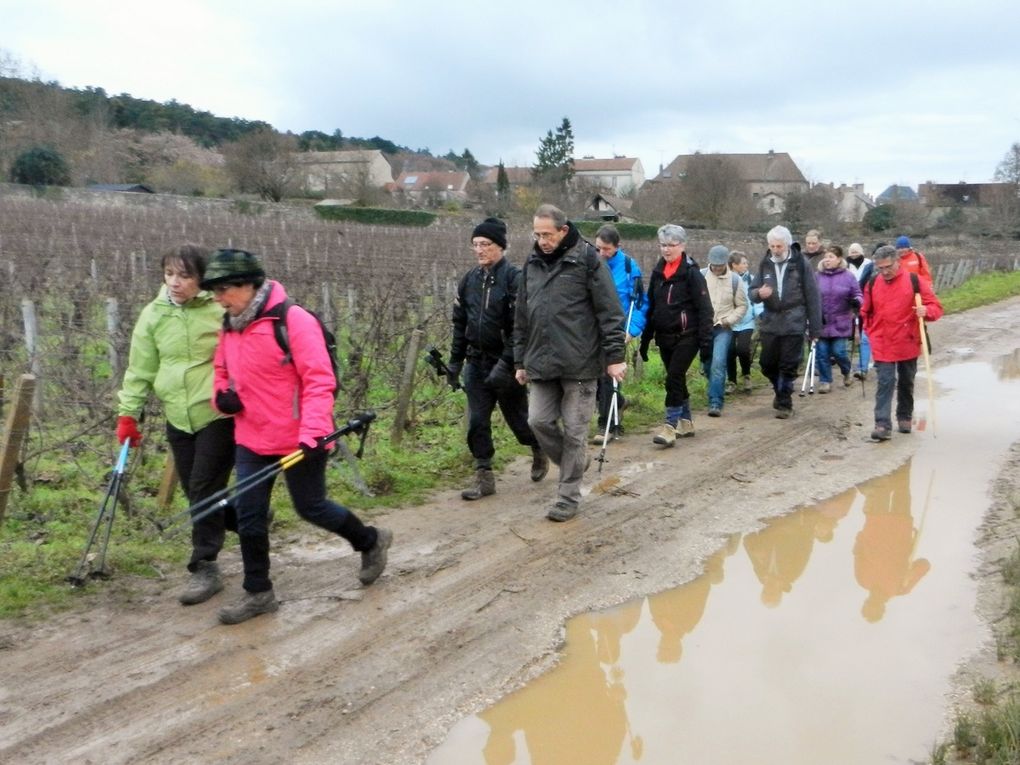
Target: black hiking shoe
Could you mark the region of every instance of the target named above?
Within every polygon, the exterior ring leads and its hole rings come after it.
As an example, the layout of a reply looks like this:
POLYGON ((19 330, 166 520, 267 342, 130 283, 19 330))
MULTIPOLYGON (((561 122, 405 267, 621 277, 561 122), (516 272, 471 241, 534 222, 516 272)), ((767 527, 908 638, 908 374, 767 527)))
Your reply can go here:
POLYGON ((365 586, 371 585, 383 572, 387 563, 387 552, 392 542, 393 534, 391 530, 384 528, 377 528, 377 539, 375 545, 367 551, 362 552, 362 564, 358 576, 361 583, 365 586))
POLYGON ((550 520, 556 522, 565 522, 575 517, 577 512, 577 506, 561 500, 554 503, 548 512, 546 517, 550 520))
POLYGON ((899 419, 898 422, 898 432, 903 434, 907 434, 911 433, 912 429, 912 421, 909 419, 899 419))
POLYGON ((532 447, 533 460, 530 472, 530 477, 533 482, 539 482, 546 476, 549 470, 549 459, 541 449, 537 447, 532 447))
POLYGON ((473 485, 461 492, 462 499, 469 501, 476 500, 495 493, 495 478, 492 469, 481 468, 476 470, 473 485))
POLYGON ((220 609, 218 616, 221 623, 231 625, 240 623, 259 615, 278 611, 279 604, 275 597, 274 591, 271 589, 266 591, 257 593, 245 592, 243 596, 233 604, 220 609))
POLYGON ((203 560, 196 563, 196 570, 192 572, 188 583, 177 599, 183 605, 195 605, 206 601, 222 590, 223 586, 219 568, 216 562, 203 560))

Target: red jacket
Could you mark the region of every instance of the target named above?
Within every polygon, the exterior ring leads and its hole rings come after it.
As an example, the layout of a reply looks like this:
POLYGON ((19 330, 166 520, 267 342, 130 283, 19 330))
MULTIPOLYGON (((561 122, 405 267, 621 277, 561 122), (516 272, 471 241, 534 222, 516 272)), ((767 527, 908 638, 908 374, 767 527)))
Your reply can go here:
POLYGON ((934 281, 925 257, 921 253, 910 248, 900 254, 900 259, 901 269, 905 269, 917 274, 930 284, 934 281))
MULTIPOLYGON (((870 340, 873 356, 876 361, 893 362, 914 359, 921 355, 921 338, 918 318, 914 310, 915 298, 910 272, 901 266, 895 277, 887 282, 880 274, 863 288, 864 298, 861 314, 864 329, 870 340)), ((918 280, 922 302, 926 309, 926 322, 936 321, 942 316, 943 310, 928 281, 920 276, 918 280)))
MULTIPOLYGON (((279 318, 259 316, 242 331, 222 330, 214 361, 214 392, 225 390, 232 384, 244 409, 235 416, 235 442, 262 455, 283 455, 298 449, 300 444, 316 445, 316 438, 332 433, 335 378, 320 326, 313 316, 298 306, 291 306, 286 318, 292 362, 283 364, 284 355, 274 335, 273 324, 279 318)), ((273 281, 270 295, 263 310, 270 308, 287 298, 283 285, 273 281)))

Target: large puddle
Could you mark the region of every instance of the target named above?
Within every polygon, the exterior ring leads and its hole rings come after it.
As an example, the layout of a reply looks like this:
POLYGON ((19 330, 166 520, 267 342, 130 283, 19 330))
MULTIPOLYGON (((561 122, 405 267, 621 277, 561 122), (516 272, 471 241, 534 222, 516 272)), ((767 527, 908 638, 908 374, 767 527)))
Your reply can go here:
MULTIPOLYGON (((707 561, 704 575, 680 587, 608 610, 580 616, 567 623, 565 656, 553 670, 484 712, 461 721, 428 760, 429 765, 576 765, 712 763, 800 765, 927 762, 946 711, 944 699, 953 669, 988 636, 974 613, 975 533, 990 502, 987 490, 1016 431, 1020 411, 1020 349, 994 363, 960 363, 935 372, 940 392, 935 412, 928 412, 927 383, 919 373, 916 388, 920 447, 910 464, 832 499, 778 519, 756 533, 734 536, 707 561)), ((874 459, 882 459, 882 445, 875 445, 874 459)), ((853 470, 836 462, 832 470, 853 470)))

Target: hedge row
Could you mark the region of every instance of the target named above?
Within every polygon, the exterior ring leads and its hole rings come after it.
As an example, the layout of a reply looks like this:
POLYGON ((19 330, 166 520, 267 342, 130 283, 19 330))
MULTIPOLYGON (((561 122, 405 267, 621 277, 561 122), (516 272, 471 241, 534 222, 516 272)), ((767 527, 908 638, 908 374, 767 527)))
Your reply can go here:
MULTIPOLYGON (((622 240, 651 240, 657 237, 658 226, 651 224, 621 222, 612 224, 618 229, 622 240)), ((586 239, 593 240, 598 230, 605 223, 598 221, 581 221, 574 223, 586 239)))
POLYGON ((339 220, 356 222, 366 224, 389 225, 398 225, 422 227, 428 226, 436 219, 437 215, 430 212, 407 210, 359 207, 325 206, 315 206, 315 210, 322 219, 332 221, 339 220))

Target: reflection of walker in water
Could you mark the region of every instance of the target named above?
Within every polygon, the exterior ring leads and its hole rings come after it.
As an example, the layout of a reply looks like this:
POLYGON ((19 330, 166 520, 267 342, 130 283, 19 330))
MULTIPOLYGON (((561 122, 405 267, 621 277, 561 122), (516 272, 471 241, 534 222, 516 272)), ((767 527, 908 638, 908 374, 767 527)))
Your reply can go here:
POLYGON ((643 750, 641 738, 631 733, 625 707, 626 692, 622 671, 616 663, 620 656, 620 638, 635 627, 640 619, 639 601, 613 611, 574 618, 567 624, 567 648, 562 662, 553 670, 478 716, 492 728, 483 752, 486 765, 507 765, 519 761, 528 761, 536 765, 563 765, 567 763, 583 763, 587 765, 611 765, 619 761, 625 738, 630 737, 632 759, 640 759, 643 750), (521 730, 527 745, 527 757, 518 756, 514 734, 521 730))
POLYGON ((862 607, 862 615, 868 622, 877 622, 883 617, 887 603, 892 597, 909 593, 930 568, 930 563, 925 559, 912 559, 920 530, 914 531, 909 486, 909 471, 903 470, 876 480, 867 492, 864 506, 865 522, 854 544, 855 576, 858 582, 869 594, 862 607))
POLYGON ((668 664, 680 662, 683 650, 682 639, 691 633, 700 621, 704 613, 711 587, 722 582, 724 577, 723 565, 726 558, 738 549, 740 536, 736 534, 730 537, 726 545, 706 560, 704 573, 696 579, 676 588, 651 596, 647 600, 652 621, 661 633, 656 658, 659 663, 668 664))
POLYGON ((769 608, 778 606, 784 594, 790 592, 793 584, 805 570, 815 541, 827 542, 832 539, 834 529, 839 520, 848 513, 853 500, 853 494, 848 492, 832 500, 812 508, 800 510, 772 521, 762 530, 744 537, 744 545, 756 575, 762 584, 761 602, 769 608))

